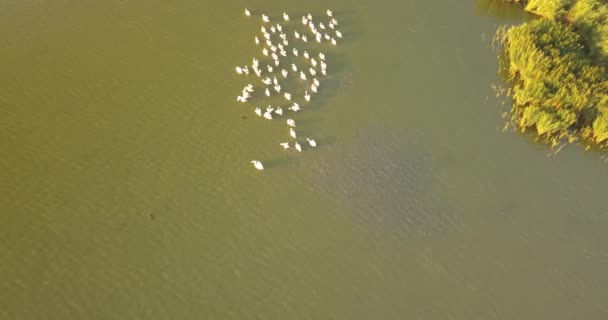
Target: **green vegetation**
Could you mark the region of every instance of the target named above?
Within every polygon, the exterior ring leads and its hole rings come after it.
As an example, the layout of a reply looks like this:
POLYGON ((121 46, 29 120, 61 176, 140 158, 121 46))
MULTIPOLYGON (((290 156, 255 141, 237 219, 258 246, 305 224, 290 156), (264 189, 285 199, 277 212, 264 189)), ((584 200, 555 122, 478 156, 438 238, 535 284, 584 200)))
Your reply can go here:
POLYGON ((607 0, 503 0, 524 5, 526 10, 540 17, 515 27, 500 29, 496 37, 502 45, 503 58, 507 62, 503 67, 513 87, 512 91, 513 105, 511 122, 522 130, 533 129, 542 140, 555 144, 565 140, 572 141, 579 139, 595 143, 603 147, 608 146, 608 75, 605 70, 608 65, 608 7, 607 0))

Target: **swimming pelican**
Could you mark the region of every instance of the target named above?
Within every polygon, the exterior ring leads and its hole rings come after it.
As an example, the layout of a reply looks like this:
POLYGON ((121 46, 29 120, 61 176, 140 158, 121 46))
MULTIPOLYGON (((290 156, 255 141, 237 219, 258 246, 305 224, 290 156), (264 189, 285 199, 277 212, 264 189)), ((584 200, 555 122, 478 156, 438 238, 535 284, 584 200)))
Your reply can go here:
POLYGON ((299 152, 303 151, 302 150, 300 144, 297 142, 295 142, 295 149, 299 152))
POLYGON ((276 26, 277 31, 281 33, 282 33, 283 27, 282 29, 282 25, 278 24, 276 26))
POLYGON ((273 81, 274 85, 278 85, 278 80, 275 75, 274 77, 273 75, 273 81))
POLYGON ((312 16, 309 12, 307 15, 308 20, 312 20, 312 16))
POLYGON ((268 17, 268 15, 267 17, 264 13, 262 16, 263 23, 264 22, 268 22, 270 21, 268 17))
POLYGON ((285 79, 288 75, 288 71, 284 69, 283 68, 282 73, 282 74, 285 79))
POLYGON ((315 69, 311 68, 309 68, 309 71, 312 76, 315 76, 316 74, 316 73, 315 69))
POLYGON ((269 73, 272 73, 273 69, 272 66, 268 65, 267 64, 267 69, 269 73))
POLYGON ((321 72, 323 75, 327 75, 326 70, 327 69, 322 69, 321 72))
POLYGON ((269 104, 267 108, 266 107, 266 112, 271 113, 274 111, 274 107, 273 109, 269 104))
POLYGON ((326 12, 326 14, 330 17, 334 16, 333 15, 332 11, 328 9, 326 12))
POLYGON ((327 66, 325 62, 323 61, 321 61, 321 68, 323 69, 327 69, 327 66))
POLYGON ((277 107, 275 111, 274 112, 279 115, 283 115, 283 111, 281 107, 277 107))
POLYGON ((331 23, 333 23, 336 27, 338 25, 338 21, 334 18, 332 18, 331 23))
POLYGON ((308 21, 304 15, 302 18, 302 23, 303 25, 307 25, 308 23, 308 21))
POLYGON ((242 70, 245 75, 249 75, 249 71, 248 66, 245 66, 242 70))
POLYGON ((329 27, 332 29, 334 29, 334 25, 330 20, 329 25, 329 27))
POLYGON ((245 11, 244 11, 246 16, 251 16, 251 15, 250 11, 246 8, 245 7, 245 11))
POLYGON ((276 52, 277 51, 277 47, 275 47, 274 45, 270 47, 272 52, 276 52))
POLYGON ((265 112, 263 116, 265 118, 269 120, 272 120, 272 114, 268 112, 265 112))
POLYGON ((269 48, 270 47, 272 46, 272 42, 270 40, 266 40, 266 44, 269 48))
POLYGON ((274 61, 275 66, 277 66, 278 67, 280 63, 278 59, 274 61))
POLYGON ((303 53, 303 56, 307 59, 311 58, 310 57, 309 53, 306 51, 303 53))
POLYGON ((335 47, 337 44, 337 43, 335 39, 333 38, 331 38, 331 42, 335 47))
POLYGON ((288 109, 293 111, 295 112, 300 111, 298 110, 302 110, 301 109, 297 103, 295 103, 288 109))
POLYGON ((297 66, 294 64, 292 64, 292 70, 295 72, 297 72, 297 66))
POLYGON ((315 140, 308 138, 306 138, 306 139, 311 147, 316 147, 317 145, 315 140))
POLYGON ((289 148, 290 147, 288 142, 283 142, 285 143, 280 143, 280 144, 284 149, 285 150, 289 148))
POLYGON ((271 26, 270 30, 271 30, 272 33, 276 33, 276 29, 275 26, 271 26))
POLYGON ((294 31, 294 36, 297 40, 300 36, 300 34, 296 31, 294 31))
POLYGON ((281 89, 281 86, 279 85, 275 85, 274 88, 277 93, 280 93, 281 89))
POLYGON ((319 55, 318 55, 320 60, 325 60, 325 55, 321 52, 320 51, 319 55))
POLYGON ((306 35, 302 35, 301 38, 302 41, 307 42, 307 38, 306 35))
POLYGON ((265 26, 261 26, 261 28, 260 29, 263 34, 266 34, 267 32, 265 26))
POLYGON ((337 37, 340 38, 342 38, 342 33, 341 32, 336 30, 335 32, 337 37))
POLYGON ((280 56, 287 57, 287 54, 285 50, 281 49, 280 54, 282 55, 280 56))
POLYGON ((271 55, 271 56, 274 60, 278 60, 278 57, 276 53, 274 51, 271 55))
POLYGON ((300 77, 302 80, 306 80, 307 78, 306 79, 306 74, 304 72, 300 71, 300 77))
POLYGON ((243 69, 241 67, 237 66, 235 69, 238 74, 243 74, 243 69))
POLYGON ((311 60, 311 65, 314 67, 318 66, 317 65, 317 63, 315 59, 313 57, 311 60))
POLYGON ((264 35, 265 39, 270 40, 271 38, 270 34, 268 33, 264 33, 264 35))
POLYGON ((312 86, 311 84, 311 91, 313 91, 315 93, 319 92, 317 90, 317 86, 313 84, 312 86))
POLYGON ((296 125, 294 120, 292 119, 287 119, 286 123, 290 126, 293 127, 297 126, 296 125))
POLYGON ((295 139, 296 137, 296 133, 293 129, 293 128, 288 129, 290 130, 289 132, 291 137, 295 139))
POLYGON ((262 116, 261 110, 258 106, 256 109, 255 107, 255 112, 258 116, 262 116))
POLYGON ((283 17, 285 21, 289 21, 289 17, 284 11, 283 16, 283 17))
POLYGON ((267 85, 270 85, 272 82, 270 78, 266 78, 262 80, 263 83, 267 85))
POLYGON ((259 45, 260 41, 258 37, 256 35, 254 39, 255 39, 255 44, 258 45, 259 45))
POLYGON ((253 163, 254 167, 258 170, 264 170, 263 164, 259 161, 255 160, 253 160, 249 162, 253 163))
POLYGON ((294 47, 292 51, 294 56, 298 56, 298 50, 295 48, 294 47))
POLYGON ((319 23, 319 25, 320 29, 321 29, 325 30, 326 29, 323 23, 319 23))
POLYGON ((326 40, 331 40, 331 36, 330 38, 329 34, 325 33, 324 36, 326 40))
POLYGON ((315 78, 313 80, 314 85, 316 85, 318 87, 320 85, 319 81, 315 78))
POLYGON ((270 96, 270 92, 268 88, 266 88, 265 92, 266 96, 270 97, 268 96, 270 96))
POLYGON ((241 96, 237 96, 237 101, 242 102, 246 102, 246 98, 241 96))
POLYGON ((289 43, 287 39, 284 39, 283 42, 283 43, 286 47, 289 43))
POLYGON ((267 48, 263 48, 262 53, 266 56, 268 56, 269 53, 267 48))
POLYGON ((306 101, 310 101, 310 94, 309 96, 308 91, 305 91, 305 95, 304 97, 306 101))
POLYGON ((315 38, 315 40, 319 43, 323 42, 322 41, 322 37, 321 34, 317 34, 315 38))
POLYGON ((291 94, 286 92, 285 94, 284 92, 284 95, 285 99, 289 101, 290 99, 291 101, 291 94))

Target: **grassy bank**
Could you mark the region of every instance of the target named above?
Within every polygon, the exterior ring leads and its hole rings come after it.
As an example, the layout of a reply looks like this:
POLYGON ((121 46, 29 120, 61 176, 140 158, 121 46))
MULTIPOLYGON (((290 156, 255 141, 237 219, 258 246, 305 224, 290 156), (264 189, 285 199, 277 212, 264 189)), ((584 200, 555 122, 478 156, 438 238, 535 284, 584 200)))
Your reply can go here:
POLYGON ((603 147, 608 146, 608 77, 606 70, 608 63, 608 1, 596 0, 503 0, 520 4, 528 11, 539 17, 516 27, 499 29, 497 37, 501 44, 505 70, 512 88, 513 107, 511 120, 513 124, 523 130, 534 130, 543 141, 555 144, 566 140, 570 141, 583 140, 595 143, 603 147))

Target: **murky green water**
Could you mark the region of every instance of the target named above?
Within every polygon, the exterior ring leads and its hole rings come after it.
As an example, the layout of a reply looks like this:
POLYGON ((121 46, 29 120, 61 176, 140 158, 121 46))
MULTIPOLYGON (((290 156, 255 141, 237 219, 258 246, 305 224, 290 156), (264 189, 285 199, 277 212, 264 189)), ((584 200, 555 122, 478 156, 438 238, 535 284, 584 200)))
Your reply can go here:
POLYGON ((309 1, 296 4, 277 1, 21 1, 0 1, 0 259, 0 319, 606 319, 608 315, 608 181, 608 168, 599 155, 569 146, 557 156, 547 157, 549 150, 513 133, 502 133, 503 120, 489 84, 499 81, 491 39, 498 25, 520 19, 516 11, 489 5, 487 1, 309 1), (277 16, 285 10, 295 16, 334 9, 346 39, 328 58, 332 77, 314 108, 297 115, 299 134, 316 136, 319 148, 299 154, 282 152, 277 144, 287 137, 284 123, 239 118, 248 109, 233 100, 247 81, 234 73, 234 66, 249 61, 256 49, 250 41, 260 22, 243 16, 243 7, 277 16), (256 172, 248 161, 262 159, 267 170, 256 172))

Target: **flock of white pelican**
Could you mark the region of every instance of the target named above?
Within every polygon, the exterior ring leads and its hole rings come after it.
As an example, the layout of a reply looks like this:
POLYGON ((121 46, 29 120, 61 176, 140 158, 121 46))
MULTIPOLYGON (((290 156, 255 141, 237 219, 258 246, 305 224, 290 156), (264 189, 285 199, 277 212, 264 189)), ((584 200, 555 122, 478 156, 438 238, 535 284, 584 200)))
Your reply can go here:
MULTIPOLYGON (((271 22, 271 18, 265 14, 261 14, 261 36, 254 36, 255 45, 260 47, 263 55, 259 60, 254 56, 250 64, 235 67, 236 72, 240 75, 254 75, 262 82, 258 92, 263 92, 257 98, 279 99, 285 105, 285 110, 279 105, 254 108, 254 113, 259 117, 270 120, 280 117, 289 112, 296 113, 301 110, 304 105, 311 101, 312 95, 319 92, 321 83, 319 79, 327 75, 327 67, 325 54, 319 48, 325 43, 337 46, 338 40, 342 38, 342 33, 337 29, 338 23, 331 10, 327 10, 326 15, 321 18, 314 18, 310 13, 301 17, 301 22, 291 20, 288 14, 284 12, 277 22, 271 22), (303 90, 303 94, 299 91, 287 92, 288 85, 281 81, 287 82, 290 78, 297 82, 303 90), (313 53, 312 44, 316 42, 317 52, 313 53)), ((300 144, 297 139, 296 126, 296 121, 290 118, 286 120, 289 131, 289 135, 293 140, 293 144, 288 141, 279 144, 285 150, 292 148, 302 153, 302 147, 305 143, 300 144)), ((253 98, 256 91, 253 84, 247 84, 237 98, 238 102, 246 103, 253 98)), ((315 140, 308 137, 304 139, 310 148, 318 146, 315 140)), ((264 170, 263 164, 257 160, 252 160, 254 167, 259 170, 264 170)), ((244 12, 247 17, 254 15, 246 8, 244 12)), ((255 103, 262 103, 258 99, 255 103)))

